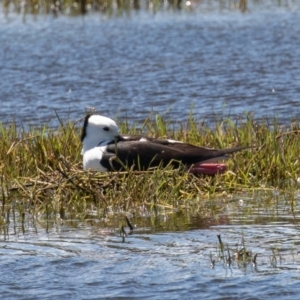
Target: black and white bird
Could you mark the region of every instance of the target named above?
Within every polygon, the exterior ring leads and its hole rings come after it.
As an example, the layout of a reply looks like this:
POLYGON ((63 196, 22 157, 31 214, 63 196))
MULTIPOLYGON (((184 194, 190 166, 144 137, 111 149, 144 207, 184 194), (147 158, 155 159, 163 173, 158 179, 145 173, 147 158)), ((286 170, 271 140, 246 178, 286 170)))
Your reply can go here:
POLYGON ((239 151, 249 147, 239 147, 220 150, 196 146, 178 141, 167 139, 161 139, 149 138, 138 135, 120 135, 119 128, 115 122, 110 118, 95 114, 90 114, 85 117, 82 131, 81 140, 83 147, 82 151, 83 157, 83 168, 102 172, 126 170, 126 168, 137 170, 147 170, 152 167, 164 167, 170 164, 175 167, 183 165, 191 172, 197 174, 208 174, 212 175, 225 172, 227 168, 226 164, 214 163, 215 162, 229 158, 228 154, 239 151))

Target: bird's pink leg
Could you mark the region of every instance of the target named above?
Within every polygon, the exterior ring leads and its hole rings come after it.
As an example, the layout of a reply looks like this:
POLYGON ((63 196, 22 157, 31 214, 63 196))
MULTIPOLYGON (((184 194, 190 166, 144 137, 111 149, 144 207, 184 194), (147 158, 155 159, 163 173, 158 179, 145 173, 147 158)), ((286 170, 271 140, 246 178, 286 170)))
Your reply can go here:
POLYGON ((194 174, 197 175, 203 174, 208 175, 224 174, 227 170, 227 165, 219 163, 197 163, 190 166, 187 167, 187 168, 189 172, 194 174))

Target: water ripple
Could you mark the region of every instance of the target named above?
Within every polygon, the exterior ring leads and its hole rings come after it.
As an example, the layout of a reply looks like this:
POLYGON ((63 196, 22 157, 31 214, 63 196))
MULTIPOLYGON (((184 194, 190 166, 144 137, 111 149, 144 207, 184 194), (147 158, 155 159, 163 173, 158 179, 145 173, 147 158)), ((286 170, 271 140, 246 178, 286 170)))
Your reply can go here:
POLYGON ((58 124, 54 110, 62 117, 69 117, 74 120, 82 117, 86 106, 93 106, 103 113, 113 117, 117 115, 133 117, 134 121, 144 120, 151 111, 168 114, 171 119, 185 120, 193 104, 196 116, 213 122, 218 114, 235 116, 251 110, 259 117, 266 116, 278 116, 283 123, 299 115, 299 45, 298 41, 299 31, 298 12, 289 11, 269 13, 265 11, 260 13, 238 14, 228 13, 222 14, 192 15, 165 14, 155 18, 145 15, 134 18, 103 20, 91 15, 85 19, 61 17, 57 19, 39 17, 24 24, 17 21, 5 23, 0 29, 0 44, 3 49, 0 53, 0 77, 1 121, 9 122, 15 117, 19 123, 42 123, 58 124))

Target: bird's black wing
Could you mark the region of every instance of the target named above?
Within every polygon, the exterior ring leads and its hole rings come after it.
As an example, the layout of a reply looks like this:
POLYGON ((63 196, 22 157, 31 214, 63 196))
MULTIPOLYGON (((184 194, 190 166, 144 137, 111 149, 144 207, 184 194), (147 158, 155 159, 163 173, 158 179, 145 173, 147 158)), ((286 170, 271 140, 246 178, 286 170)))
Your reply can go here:
POLYGON ((193 145, 177 142, 166 142, 169 140, 153 140, 141 141, 133 139, 129 141, 124 140, 109 144, 107 147, 106 152, 102 158, 101 163, 103 166, 109 170, 119 170, 123 169, 120 161, 129 168, 133 167, 135 169, 142 170, 146 170, 150 167, 165 166, 170 163, 176 167, 178 167, 181 163, 185 165, 191 165, 200 162, 220 157, 220 159, 224 159, 228 153, 232 153, 247 148, 247 147, 232 148, 219 150, 202 147, 198 147, 193 145))

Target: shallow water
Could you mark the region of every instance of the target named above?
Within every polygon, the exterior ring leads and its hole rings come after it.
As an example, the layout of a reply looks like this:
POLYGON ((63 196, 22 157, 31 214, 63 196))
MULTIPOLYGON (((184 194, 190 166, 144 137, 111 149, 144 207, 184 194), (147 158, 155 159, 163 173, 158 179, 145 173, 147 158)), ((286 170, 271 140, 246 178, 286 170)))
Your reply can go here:
MULTIPOLYGON (((193 13, 181 12, 136 13, 125 18, 114 18, 93 14, 80 18, 42 16, 27 16, 25 22, 17 15, 0 16, 0 122, 9 122, 15 117, 18 123, 43 123, 58 124, 54 110, 63 118, 80 119, 86 106, 93 106, 105 115, 131 118, 136 121, 145 119, 152 110, 161 113, 168 111, 167 116, 173 120, 184 120, 193 104, 195 113, 199 118, 213 121, 217 114, 237 116, 246 110, 253 111, 257 117, 277 115, 283 123, 299 115, 300 46, 299 37, 300 27, 298 6, 294 9, 256 10, 243 14, 235 11, 210 11, 193 13)), ((7 223, 1 218, 0 235, 0 294, 2 299, 90 299, 109 298, 190 299, 194 298, 217 299, 297 299, 300 291, 299 284, 299 196, 292 207, 289 199, 275 193, 267 198, 253 197, 237 198, 227 204, 223 213, 204 218, 191 213, 146 214, 130 218, 137 228, 122 241, 119 227, 125 222, 119 218, 108 224, 92 215, 85 220, 57 218, 53 220, 25 215, 25 222, 17 215, 9 215, 7 223), (253 255, 258 253, 256 266, 250 262, 236 261, 233 256, 236 249, 241 249, 243 241, 246 247, 253 255), (226 251, 228 246, 232 260, 229 264, 227 253, 222 259, 216 234, 221 235, 226 251), (215 266, 211 269, 211 260, 215 260, 215 266)))
POLYGON ((285 203, 280 196, 258 197, 248 197, 231 199, 222 214, 207 218, 194 214, 163 213, 156 216, 136 216, 129 219, 136 226, 132 233, 126 228, 127 235, 123 241, 118 228, 122 222, 122 216, 112 217, 105 227, 102 218, 89 217, 85 221, 64 219, 46 220, 41 217, 33 218, 26 214, 23 224, 17 215, 11 216, 9 226, 1 227, 0 260, 1 296, 5 299, 59 299, 63 298, 82 299, 116 298, 185 299, 201 298, 210 299, 266 299, 273 298, 296 299, 300 291, 299 285, 300 259, 298 248, 299 240, 299 206, 293 207, 293 214, 289 203, 285 203), (233 255, 244 246, 253 255, 258 254, 255 266, 250 260, 244 259, 237 260, 233 255), (221 253, 217 237, 220 233, 225 251, 221 253), (269 205, 264 204, 269 200, 269 205))
POLYGON ((38 124, 48 122, 53 125, 59 124, 55 112, 62 118, 70 118, 76 120, 82 117, 86 107, 94 107, 100 112, 111 117, 118 115, 122 118, 126 116, 134 121, 144 120, 152 110, 161 114, 167 113, 167 117, 172 120, 185 120, 193 105, 196 117, 202 120, 215 121, 218 115, 225 117, 243 115, 245 111, 254 112, 256 117, 267 116, 271 117, 278 116, 282 123, 300 115, 299 86, 300 74, 299 3, 294 1, 294 5, 250 10, 245 13, 238 11, 207 9, 202 12, 201 7, 196 11, 164 11, 153 14, 144 11, 134 12, 122 18, 112 18, 99 14, 90 14, 85 17, 68 17, 60 16, 56 18, 51 15, 26 16, 24 23, 22 16, 11 13, 7 16, 0 14, 0 99, 1 103, 0 118, 1 122, 10 122, 14 118, 21 124, 33 123, 38 124))

